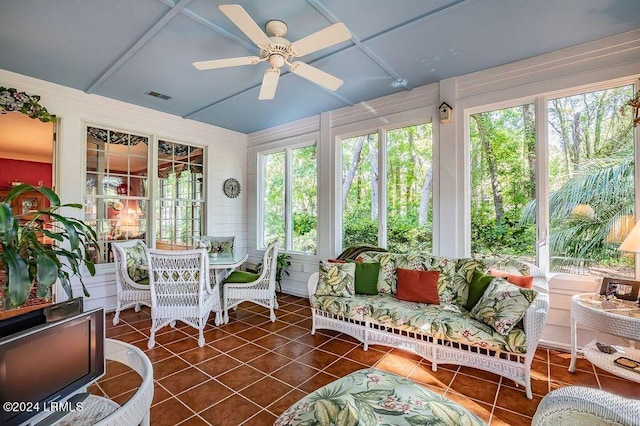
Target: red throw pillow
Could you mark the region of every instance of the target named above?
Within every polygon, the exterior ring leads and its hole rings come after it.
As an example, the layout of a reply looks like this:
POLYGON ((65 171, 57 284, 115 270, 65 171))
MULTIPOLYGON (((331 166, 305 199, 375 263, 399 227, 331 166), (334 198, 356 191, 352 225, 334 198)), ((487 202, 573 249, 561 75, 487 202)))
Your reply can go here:
POLYGON ((439 305, 438 289, 437 287, 440 271, 435 270, 431 271, 413 270, 397 268, 397 287, 396 298, 400 300, 412 302, 426 303, 435 305, 439 305))
POLYGON ((491 276, 502 278, 506 278, 509 283, 516 285, 520 287, 528 289, 532 289, 533 285, 533 276, 526 276, 511 274, 505 271, 498 270, 494 269, 490 269, 487 271, 491 276))

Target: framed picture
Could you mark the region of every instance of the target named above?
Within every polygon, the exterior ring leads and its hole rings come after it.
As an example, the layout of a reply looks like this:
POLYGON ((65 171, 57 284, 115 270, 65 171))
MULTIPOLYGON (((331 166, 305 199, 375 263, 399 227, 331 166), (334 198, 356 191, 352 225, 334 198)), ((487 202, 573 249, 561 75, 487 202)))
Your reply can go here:
POLYGON ((604 277, 602 283, 600 293, 602 295, 610 296, 612 295, 619 299, 636 301, 638 298, 640 287, 640 282, 638 281, 604 277))

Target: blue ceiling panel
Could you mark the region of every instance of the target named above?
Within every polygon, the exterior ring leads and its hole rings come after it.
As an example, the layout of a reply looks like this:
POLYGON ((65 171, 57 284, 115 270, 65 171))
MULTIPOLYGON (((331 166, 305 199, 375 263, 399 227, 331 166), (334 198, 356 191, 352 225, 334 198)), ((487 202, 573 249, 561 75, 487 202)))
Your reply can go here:
POLYGON ((385 0, 318 0, 321 4, 333 13, 337 19, 345 23, 351 31, 358 39, 363 40, 382 32, 405 24, 419 17, 433 13, 459 3, 461 0, 397 0, 393 1, 385 0), (374 9, 376 13, 368 13, 374 9), (363 17, 363 10, 367 12, 363 17))
POLYGON ((263 101, 258 101, 259 88, 245 92, 234 98, 202 111, 190 117, 195 120, 207 122, 215 121, 219 126, 240 131, 244 133, 251 133, 256 131, 314 115, 319 113, 317 106, 322 104, 326 110, 336 109, 346 105, 332 94, 310 82, 290 74, 280 76, 277 92, 273 100, 263 101))
POLYGON ((24 1, 0 0, 0 68, 82 90, 88 89, 114 62, 117 57, 129 49, 131 45, 168 12, 169 8, 156 0, 116 1, 94 0, 34 0, 24 1))
POLYGON ((565 0, 561 2, 554 2, 553 7, 541 7, 546 1, 512 0, 506 3, 502 0, 484 0, 465 3, 464 7, 453 8, 434 18, 426 17, 420 25, 412 24, 368 41, 366 45, 395 68, 413 87, 507 63, 630 30, 640 26, 640 0, 565 0), (610 12, 614 4, 618 7, 617 12, 626 11, 625 18, 621 19, 610 12), (454 30, 464 27, 464 31, 454 30))
POLYGON ((219 99, 231 96, 238 92, 259 84, 267 65, 263 63, 255 65, 204 71, 198 70, 191 64, 195 61, 211 59, 221 54, 220 49, 225 50, 221 55, 246 56, 253 54, 240 45, 212 32, 201 25, 194 25, 191 19, 183 15, 178 15, 157 35, 115 73, 107 82, 97 89, 96 93, 140 105, 183 116, 203 107, 219 99), (172 96, 170 100, 158 99, 145 94, 149 90, 172 96))

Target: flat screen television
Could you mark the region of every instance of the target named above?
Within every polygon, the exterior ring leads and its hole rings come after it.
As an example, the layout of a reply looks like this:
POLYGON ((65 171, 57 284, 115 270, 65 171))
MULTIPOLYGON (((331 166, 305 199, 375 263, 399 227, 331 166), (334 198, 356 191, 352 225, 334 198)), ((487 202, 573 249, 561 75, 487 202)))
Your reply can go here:
POLYGON ((0 402, 4 406, 0 413, 0 425, 21 425, 37 416, 44 417, 43 412, 52 407, 52 402, 61 402, 105 374, 104 342, 104 312, 101 308, 22 330, 0 339, 0 402), (10 402, 13 406, 5 405, 10 402))

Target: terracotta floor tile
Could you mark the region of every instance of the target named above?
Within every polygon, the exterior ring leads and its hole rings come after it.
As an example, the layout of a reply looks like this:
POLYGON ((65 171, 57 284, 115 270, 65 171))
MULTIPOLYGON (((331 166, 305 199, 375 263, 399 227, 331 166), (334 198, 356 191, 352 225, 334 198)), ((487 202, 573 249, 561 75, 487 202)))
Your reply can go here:
POLYGON ((118 335, 118 336, 113 339, 118 340, 123 342, 130 343, 142 340, 148 340, 148 337, 136 330, 133 331, 128 333, 118 335))
POLYGON ((338 355, 343 355, 347 353, 352 350, 356 346, 352 343, 336 339, 334 339, 320 346, 321 349, 338 355))
POLYGON ((266 336, 268 332, 261 328, 257 327, 249 327, 245 326, 245 329, 237 333, 236 336, 251 342, 266 336))
POLYGON ((117 338, 117 336, 133 332, 139 330, 125 323, 120 322, 118 326, 112 326, 111 328, 107 328, 104 335, 108 338, 117 338))
POLYGON ((292 340, 273 334, 271 334, 255 341, 254 343, 267 349, 273 350, 274 349, 284 345, 290 342, 292 340))
POLYGON ((543 397, 533 394, 533 400, 527 400, 524 389, 518 390, 505 386, 500 386, 498 392, 498 396, 496 400, 496 406, 499 407, 512 410, 517 407, 520 414, 532 417, 536 410, 542 398, 543 397))
POLYGON ((273 352, 269 352, 255 359, 248 362, 249 365, 267 374, 269 374, 290 363, 291 359, 288 358, 273 352))
POLYGON ((316 333, 314 336, 309 333, 306 334, 301 336, 295 339, 296 342, 305 344, 311 347, 318 347, 324 343, 325 343, 331 339, 330 337, 316 333))
MULTIPOLYGON (((486 423, 489 424, 489 420, 491 416, 493 405, 472 399, 454 392, 448 391, 443 396, 450 400, 455 402, 463 407, 480 418, 486 423)), ((515 424, 510 426, 523 426, 526 424, 515 424)))
POLYGON ((206 345, 201 348, 196 346, 196 348, 180 353, 178 356, 191 364, 196 364, 218 356, 222 353, 213 347, 206 345))
POLYGON ((353 361, 346 358, 341 358, 326 368, 324 371, 335 376, 339 377, 343 377, 356 371, 361 370, 368 367, 361 364, 353 361))
POLYGON ((228 335, 228 336, 218 340, 207 343, 212 347, 222 352, 227 352, 237 348, 246 344, 247 342, 244 340, 239 338, 232 335, 228 335))
POLYGON ((391 354, 387 354, 375 365, 375 369, 376 368, 406 377, 418 366, 419 362, 417 361, 400 356, 391 354))
POLYGON ((473 399, 492 404, 494 403, 498 387, 498 383, 487 381, 460 373, 457 373, 450 385, 450 389, 458 393, 473 399))
POLYGON ((197 340, 191 337, 186 337, 186 338, 168 343, 164 344, 164 348, 176 354, 179 354, 183 352, 189 351, 193 349, 199 348, 197 340))
POLYGON ((107 360, 105 364, 105 377, 114 377, 127 372, 132 371, 131 367, 116 361, 107 360))
POLYGON ((243 362, 248 362, 257 358, 261 356, 267 352, 267 349, 264 348, 251 343, 249 343, 236 349, 227 352, 228 355, 243 362))
POLYGON ((188 363, 182 359, 176 356, 174 356, 164 359, 153 364, 154 374, 154 379, 158 380, 169 375, 185 369, 189 367, 188 363))
POLYGON ((189 408, 184 405, 176 398, 170 398, 153 407, 150 418, 150 424, 157 426, 174 426, 187 419, 193 417, 194 413, 189 408))
POLYGON ((523 425, 527 425, 531 424, 532 419, 526 416, 521 415, 514 412, 509 411, 496 407, 492 414, 491 422, 491 426, 504 426, 523 425))
POLYGON ((561 382, 561 383, 577 385, 579 384, 591 387, 597 387, 597 383, 594 371, 589 372, 577 369, 574 373, 570 373, 565 366, 550 364, 550 382, 561 382))
POLYGON ((306 393, 301 391, 297 389, 295 389, 290 392, 284 396, 267 407, 269 411, 273 413, 278 416, 280 415, 295 403, 307 395, 306 393))
POLYGON ((337 377, 329 375, 323 372, 320 372, 309 379, 297 387, 301 390, 305 392, 310 393, 336 380, 337 377))
POLYGON ((292 325, 279 330, 278 333, 279 335, 293 340, 306 334, 308 334, 308 329, 303 328, 293 325, 292 325))
POLYGON ((158 380, 161 385, 174 395, 176 395, 186 390, 205 382, 205 381, 209 380, 209 376, 198 369, 194 367, 190 367, 177 374, 171 375, 158 380))
POLYGON ((319 372, 318 370, 295 361, 288 364, 271 374, 272 376, 277 378, 280 380, 293 386, 298 386, 310 377, 319 372))
POLYGON ((105 393, 110 397, 114 397, 120 395, 133 389, 137 389, 142 382, 142 378, 133 370, 100 383, 100 386, 105 393))
POLYGON ((497 375, 497 374, 482 370, 470 367, 461 366, 458 372, 462 373, 493 382, 498 383, 500 380, 501 376, 497 375))
POLYGON ((207 426, 210 424, 204 420, 197 415, 194 416, 185 420, 181 423, 178 424, 181 426, 207 426))
POLYGON ((282 355, 292 359, 296 359, 310 351, 314 349, 313 348, 301 343, 295 342, 297 341, 293 341, 288 343, 273 350, 274 352, 282 355))
POLYGON ((244 318, 241 319, 241 322, 247 324, 254 326, 258 326, 267 323, 267 322, 271 324, 271 322, 268 316, 265 316, 252 314, 244 318))
POLYGON ((296 360, 305 364, 318 369, 322 369, 334 362, 338 359, 337 355, 322 351, 318 350, 313 350, 303 355, 296 360))
POLYGON ((169 357, 173 356, 173 354, 161 346, 157 345, 154 348, 150 349, 145 348, 145 353, 149 358, 152 363, 165 359, 169 357))
POLYGON ((599 375, 598 377, 600 382, 601 388, 606 391, 629 398, 640 399, 640 384, 633 382, 627 380, 622 378, 616 378, 609 376, 599 375))
POLYGON ((379 361, 386 353, 379 351, 375 349, 370 348, 366 351, 360 346, 356 347, 346 354, 345 356, 355 361, 370 367, 379 361))
POLYGON ((206 421, 213 425, 228 426, 236 426, 241 424, 255 415, 262 409, 258 406, 240 395, 235 394, 211 407, 199 414, 206 421))
POLYGON ((440 368, 435 372, 428 366, 420 364, 409 374, 408 378, 422 384, 426 384, 440 389, 447 390, 456 372, 449 370, 440 368))
POLYGON ((203 334, 205 338, 205 342, 208 344, 212 344, 211 343, 224 338, 230 336, 230 334, 216 327, 216 328, 205 330, 203 334))
POLYGON ((259 380, 266 376, 265 374, 257 370, 246 365, 240 365, 239 367, 218 376, 217 380, 229 387, 237 391, 238 391, 259 380))
POLYGON ((241 362, 223 354, 203 362, 196 365, 197 368, 214 377, 227 372, 241 365, 241 362))
POLYGON ((268 318, 265 319, 268 321, 259 324, 258 326, 263 329, 269 332, 276 332, 281 329, 287 327, 291 324, 289 324, 280 320, 278 320, 275 322, 270 322, 268 318))
POLYGON ((136 392, 138 388, 136 388, 115 397, 111 397, 107 396, 107 397, 121 406, 125 404, 136 392))
POLYGON ((161 402, 167 399, 173 395, 169 392, 156 381, 154 381, 154 393, 152 402, 152 406, 161 402))
POLYGON ((177 398, 197 413, 215 404, 228 397, 234 392, 230 389, 214 379, 211 379, 178 395, 177 398))
POLYGON ((246 421, 243 425, 252 426, 269 425, 273 425, 276 419, 274 415, 263 409, 261 412, 246 421))
POLYGON ((293 387, 271 377, 264 377, 264 378, 254 383, 241 391, 242 395, 262 407, 266 407, 279 399, 291 391, 293 387))

